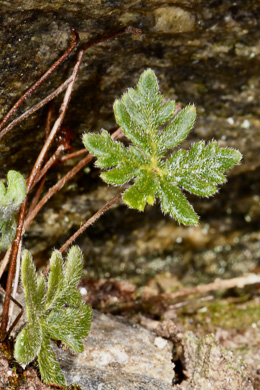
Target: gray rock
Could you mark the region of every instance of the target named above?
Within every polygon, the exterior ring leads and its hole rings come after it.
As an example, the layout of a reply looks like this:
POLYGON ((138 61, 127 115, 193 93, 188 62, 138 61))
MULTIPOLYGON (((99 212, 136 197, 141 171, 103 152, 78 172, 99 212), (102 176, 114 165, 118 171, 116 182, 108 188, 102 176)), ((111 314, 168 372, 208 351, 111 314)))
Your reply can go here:
POLYGON ((201 339, 197 337, 191 332, 187 332, 183 338, 184 359, 183 363, 185 367, 185 373, 189 380, 182 383, 179 388, 182 390, 206 390, 210 389, 219 390, 253 390, 253 387, 248 378, 246 373, 243 369, 241 362, 238 362, 234 359, 232 351, 220 347, 213 335, 208 335, 201 339))
POLYGON ((160 389, 165 390, 172 389, 172 381, 174 377, 174 365, 171 361, 172 357, 172 343, 137 325, 132 324, 122 318, 114 317, 94 311, 94 317, 91 332, 84 342, 84 352, 80 354, 71 353, 71 351, 55 348, 61 366, 64 372, 68 383, 78 383, 83 389, 90 390, 130 390, 135 389, 142 390, 155 390, 160 389))

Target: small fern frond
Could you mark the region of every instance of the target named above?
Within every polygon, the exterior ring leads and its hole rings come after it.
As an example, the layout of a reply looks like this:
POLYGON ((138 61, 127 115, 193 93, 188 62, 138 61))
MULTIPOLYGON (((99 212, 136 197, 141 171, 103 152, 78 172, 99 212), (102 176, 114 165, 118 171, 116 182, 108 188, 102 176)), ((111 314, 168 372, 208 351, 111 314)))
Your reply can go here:
POLYGON ((106 170, 100 175, 104 181, 113 185, 121 185, 131 180, 135 180, 123 194, 123 201, 130 207, 143 212, 146 203, 153 204, 159 198, 163 212, 168 213, 179 222, 185 225, 198 225, 198 217, 191 205, 183 194, 181 189, 200 196, 210 196, 217 192, 217 185, 225 182, 224 172, 240 162, 242 156, 239 151, 228 148, 219 148, 216 142, 211 142, 206 146, 204 142, 199 142, 193 145, 189 152, 181 149, 168 157, 168 150, 176 147, 187 137, 195 122, 196 112, 194 105, 189 105, 175 115, 176 105, 174 101, 163 102, 163 98, 159 91, 157 79, 153 71, 149 68, 141 76, 136 89, 129 89, 120 100, 116 100, 114 104, 114 110, 116 121, 124 133, 133 143, 128 148, 118 141, 114 141, 104 129, 100 135, 94 134, 83 134, 83 143, 90 152, 97 157, 96 165, 106 170))
POLYGON ((14 354, 17 361, 21 364, 28 364, 38 356, 39 367, 42 378, 45 383, 54 384, 61 386, 65 386, 65 378, 59 366, 50 344, 50 338, 60 340, 68 346, 78 352, 83 352, 83 339, 89 334, 92 317, 92 312, 89 306, 82 302, 81 294, 76 288, 80 280, 82 273, 83 260, 81 250, 75 246, 70 249, 65 265, 64 266, 60 251, 53 251, 50 262, 51 262, 47 291, 45 291, 45 281, 43 275, 37 277, 35 268, 31 254, 26 250, 23 251, 21 268, 22 278, 22 282, 25 292, 27 319, 28 323, 19 334, 16 340, 14 354))

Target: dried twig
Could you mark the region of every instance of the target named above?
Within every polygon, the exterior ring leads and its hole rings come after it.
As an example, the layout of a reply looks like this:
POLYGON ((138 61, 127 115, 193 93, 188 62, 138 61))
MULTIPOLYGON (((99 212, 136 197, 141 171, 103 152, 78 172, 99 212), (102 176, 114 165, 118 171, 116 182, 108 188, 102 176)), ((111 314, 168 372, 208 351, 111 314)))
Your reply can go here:
POLYGON ((84 225, 80 227, 77 232, 72 235, 59 250, 61 252, 63 252, 79 235, 98 219, 100 218, 102 214, 103 214, 109 209, 120 199, 121 199, 122 194, 121 193, 117 195, 108 202, 107 202, 105 206, 104 206, 95 213, 84 225))
MULTIPOLYGON (((19 245, 19 247, 16 262, 16 271, 13 286, 12 296, 15 300, 18 287, 19 281, 20 272, 21 256, 22 242, 22 238, 19 245)), ((14 301, 12 301, 10 305, 9 314, 9 323, 11 322, 12 314, 13 316, 14 305, 14 301)))
MULTIPOLYGON (((45 182, 45 176, 43 177, 42 175, 42 179, 38 186, 37 190, 32 199, 30 205, 28 212, 28 214, 32 211, 38 202, 40 198, 41 193, 45 182)), ((52 101, 49 107, 47 117, 45 129, 45 140, 46 140, 50 132, 51 126, 51 120, 53 109, 53 103, 52 101)), ((35 182, 34 180, 33 186, 35 185, 37 178, 36 176, 35 182)), ((45 158, 44 162, 46 160, 45 158)))
POLYGON ((22 305, 14 298, 9 294, 0 286, 0 292, 2 292, 2 294, 6 296, 18 306, 21 310, 21 311, 17 316, 15 320, 11 326, 10 327, 8 331, 8 332, 1 334, 1 337, 8 338, 8 337, 18 322, 22 315, 24 310, 22 305))
POLYGON ((191 295, 207 293, 208 292, 217 290, 235 288, 242 288, 247 285, 260 283, 260 275, 254 274, 248 274, 243 276, 229 279, 217 279, 213 282, 208 284, 196 286, 197 287, 186 288, 176 292, 168 294, 161 294, 155 297, 153 297, 150 299, 156 301, 159 300, 173 300, 177 298, 191 295))
POLYGON ((8 250, 7 250, 3 259, 2 260, 0 267, 0 281, 1 279, 1 278, 6 268, 9 261, 9 260, 11 253, 12 249, 12 245, 11 245, 8 250))
MULTIPOLYGON (((62 189, 65 184, 71 179, 93 159, 93 155, 89 153, 85 158, 84 158, 75 166, 61 179, 52 187, 51 187, 45 195, 27 217, 24 226, 23 234, 28 227, 32 221, 36 216, 41 209, 54 194, 61 189, 62 189)), ((114 139, 117 139, 121 137, 122 133, 121 127, 113 133, 111 137, 114 139)))
POLYGON ((73 29, 72 31, 74 39, 73 43, 72 44, 60 58, 51 66, 48 70, 33 86, 28 89, 9 111, 5 116, 0 125, 0 133, 6 123, 13 114, 22 103, 22 102, 26 99, 39 87, 50 75, 68 56, 71 52, 77 45, 79 41, 79 37, 77 32, 73 29))
POLYGON ((24 201, 21 206, 17 228, 15 238, 13 242, 12 251, 8 274, 7 278, 6 289, 6 296, 4 302, 2 317, 1 325, 1 329, 2 333, 5 333, 7 328, 10 300, 11 290, 16 268, 16 262, 19 246, 21 239, 22 235, 22 231, 25 217, 27 202, 27 195, 24 201))
POLYGON ((213 282, 208 284, 187 288, 182 289, 173 293, 166 294, 166 293, 148 297, 147 298, 141 297, 131 302, 127 302, 116 305, 111 305, 107 307, 102 309, 102 311, 111 313, 134 309, 141 309, 145 306, 149 306, 154 304, 163 302, 169 304, 177 299, 198 294, 202 294, 217 290, 235 288, 242 288, 247 285, 260 283, 260 275, 252 274, 248 274, 240 277, 222 280, 223 279, 217 279, 213 282))
POLYGON ((4 128, 0 134, 0 139, 6 134, 14 127, 18 124, 20 123, 35 112, 51 101, 68 87, 68 86, 72 81, 73 77, 71 76, 54 91, 45 98, 26 111, 20 116, 14 120, 7 126, 4 128))
POLYGON ((72 159, 83 155, 89 152, 85 149, 80 149, 82 150, 77 151, 61 157, 59 161, 62 162, 64 162, 70 159, 72 159))

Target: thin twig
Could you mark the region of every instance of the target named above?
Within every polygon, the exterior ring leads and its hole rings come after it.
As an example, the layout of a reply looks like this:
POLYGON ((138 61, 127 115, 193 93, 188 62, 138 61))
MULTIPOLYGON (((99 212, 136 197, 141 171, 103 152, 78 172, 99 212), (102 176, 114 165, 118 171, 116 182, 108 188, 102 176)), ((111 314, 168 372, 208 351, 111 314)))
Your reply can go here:
POLYGON ((79 41, 79 37, 78 34, 74 28, 72 31, 74 40, 70 47, 66 51, 48 70, 33 86, 28 89, 9 111, 5 116, 0 125, 0 133, 6 123, 13 114, 26 98, 27 98, 42 84, 59 65, 66 59, 71 52, 77 45, 79 41))
MULTIPOLYGON (((18 287, 19 281, 20 271, 21 257, 22 239, 21 240, 19 246, 16 262, 16 269, 14 281, 13 286, 12 296, 15 300, 18 287)), ((10 305, 9 314, 9 324, 10 324, 13 313, 14 307, 14 302, 12 301, 10 305)))
POLYGON ((8 321, 8 317, 10 301, 11 290, 16 268, 16 262, 19 246, 21 240, 26 210, 27 202, 27 196, 26 196, 21 206, 20 211, 15 238, 13 242, 13 248, 9 268, 7 279, 6 288, 6 296, 4 302, 2 317, 1 325, 1 329, 2 333, 6 332, 8 321))
POLYGON ((38 203, 42 192, 42 190, 44 186, 45 181, 45 177, 44 176, 39 184, 37 189, 34 195, 32 200, 31 201, 30 206, 28 210, 28 215, 32 212, 38 203))
POLYGON ((20 123, 35 112, 51 101, 68 87, 68 86, 72 81, 73 77, 71 76, 54 91, 45 98, 26 111, 20 116, 14 120, 7 126, 4 128, 0 134, 0 139, 6 134, 14 127, 18 124, 20 123))
POLYGON ((64 162, 70 159, 72 159, 78 157, 87 153, 88 153, 87 149, 82 149, 78 151, 77 151, 61 157, 59 161, 62 162, 64 162))
POLYGON ((207 293, 208 292, 217 290, 235 288, 242 288, 247 285, 260 283, 260 275, 254 274, 248 274, 243 276, 229 279, 217 279, 213 282, 208 284, 196 286, 194 287, 182 289, 182 290, 167 294, 161 294, 155 297, 152 297, 151 300, 173 300, 177 298, 197 294, 207 293))
MULTIPOLYGON (((44 176, 39 184, 37 189, 31 201, 30 206, 28 212, 28 214, 32 211, 38 202, 40 198, 41 193, 44 186, 45 180, 45 176, 44 176)), ((53 102, 51 102, 49 106, 48 112, 47 115, 45 130, 45 141, 46 141, 51 129, 51 121, 53 109, 53 102)), ((33 185, 34 186, 35 185, 35 181, 33 185)), ((34 180, 37 180, 37 176, 36 179, 34 180)), ((46 159, 45 157, 45 159, 44 162, 46 159)))
POLYGON ((49 105, 48 110, 46 121, 45 132, 45 141, 46 141, 48 137, 51 130, 51 123, 53 111, 54 104, 53 106, 53 101, 51 101, 49 105))
POLYGON ((0 266, 0 281, 1 279, 3 274, 8 264, 12 249, 12 245, 11 245, 8 250, 7 250, 3 259, 0 266))
POLYGON ((78 236, 92 224, 98 219, 100 218, 102 214, 103 214, 113 206, 122 196, 121 192, 120 194, 117 195, 108 202, 89 219, 88 220, 84 225, 80 227, 77 232, 72 235, 59 250, 62 253, 78 236))
POLYGON ((59 159, 60 154, 66 150, 67 148, 68 150, 68 146, 62 144, 58 146, 58 147, 54 153, 46 163, 38 174, 34 181, 33 186, 32 184, 31 189, 44 177, 42 176, 45 176, 47 172, 59 159))
MULTIPOLYGON (((8 331, 4 335, 5 340, 8 337, 20 319, 22 315, 24 310, 22 305, 14 298, 9 294, 0 286, 0 292, 6 296, 18 306, 21 310, 21 311, 17 316, 15 320, 11 326, 10 327, 8 331)), ((0 335, 3 336, 3 335, 4 334, 0 335)))
POLYGON ((139 297, 136 301, 127 302, 117 305, 112 305, 102 309, 102 311, 112 313, 117 313, 123 310, 139 309, 145 306, 163 302, 167 302, 169 303, 176 300, 176 299, 198 294, 203 294, 208 292, 213 291, 224 289, 239 288, 243 288, 247 285, 256 284, 260 283, 260 275, 254 274, 248 274, 243 276, 235 278, 227 279, 218 279, 211 283, 194 287, 182 289, 173 293, 166 294, 166 293, 161 294, 146 298, 139 297))
POLYGON ((40 153, 35 163, 31 174, 29 178, 27 189, 27 195, 30 190, 35 179, 38 174, 40 168, 46 154, 58 131, 59 130, 65 115, 70 99, 71 95, 76 79, 83 56, 84 52, 81 50, 78 55, 77 61, 74 67, 72 75, 73 79, 67 88, 60 110, 59 115, 53 126, 53 127, 40 153))
POLYGON ((99 44, 115 38, 126 33, 134 34, 135 36, 139 36, 142 32, 143 31, 139 29, 131 26, 128 26, 121 29, 116 32, 110 34, 104 35, 92 41, 86 43, 82 45, 82 48, 84 51, 91 47, 95 46, 99 44))
MULTIPOLYGON (((56 192, 63 188, 66 183, 71 179, 93 159, 95 157, 90 153, 84 158, 75 166, 61 179, 52 187, 51 187, 45 195, 39 202, 36 206, 28 215, 25 221, 23 233, 24 233, 32 221, 36 216, 41 209, 56 192)), ((114 132, 111 136, 113 139, 117 139, 121 137, 122 133, 121 127, 114 132)))

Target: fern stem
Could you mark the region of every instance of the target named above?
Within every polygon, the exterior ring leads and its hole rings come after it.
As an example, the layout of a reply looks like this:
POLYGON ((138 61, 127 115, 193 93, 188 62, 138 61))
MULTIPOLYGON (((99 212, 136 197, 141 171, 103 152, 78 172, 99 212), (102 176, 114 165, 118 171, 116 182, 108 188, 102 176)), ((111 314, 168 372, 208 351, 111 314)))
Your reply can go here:
POLYGON ((60 145, 59 145, 55 152, 53 154, 43 167, 36 177, 31 187, 31 190, 43 177, 44 176, 45 176, 47 172, 58 160, 61 153, 68 149, 68 146, 62 144, 60 145))
POLYGON ((88 153, 88 152, 85 148, 80 150, 79 150, 75 152, 71 153, 61 157, 59 161, 62 162, 64 162, 70 159, 72 159, 83 155, 88 153))
MULTIPOLYGON (((14 281, 13 285, 12 296, 15 300, 19 282, 21 258, 22 240, 22 238, 19 244, 18 252, 16 262, 16 269, 14 281)), ((12 319, 14 307, 14 301, 11 301, 10 305, 9 314, 9 325, 12 319)))
POLYGON ((6 268, 9 261, 9 259, 11 254, 12 248, 12 244, 6 252, 3 259, 2 260, 0 267, 0 281, 1 279, 3 274, 6 268))
POLYGON ((113 206, 122 196, 121 192, 113 198, 108 202, 90 218, 86 222, 78 231, 71 236, 59 250, 62 253, 78 236, 82 233, 92 224, 98 220, 101 216, 103 214, 113 206))
POLYGON ((54 91, 45 98, 26 111, 20 116, 14 120, 7 126, 4 128, 0 134, 0 139, 6 134, 14 127, 18 124, 20 123, 35 112, 51 101, 68 87, 68 86, 72 81, 73 77, 71 76, 54 91))
MULTIPOLYGON (((13 114, 17 109, 23 102, 25 100, 42 84, 59 65, 64 61, 77 45, 79 41, 79 37, 78 34, 75 29, 72 29, 73 36, 74 40, 70 47, 66 51, 48 70, 32 87, 30 87, 8 112, 0 124, 0 133, 6 123, 13 114)), ((2 138, 2 133, 1 136, 2 138)))
MULTIPOLYGON (((54 194, 58 191, 63 188, 66 183, 71 179, 82 169, 95 157, 90 153, 85 157, 75 166, 62 178, 52 187, 47 192, 31 212, 30 212, 25 221, 23 232, 24 233, 25 231, 41 209, 54 194)), ((117 139, 121 137, 122 136, 122 132, 121 127, 114 132, 111 136, 113 139, 117 139)))
MULTIPOLYGON (((79 41, 79 38, 76 30, 72 29, 74 36, 74 41, 71 46, 51 67, 25 94, 20 98, 6 115, 0 124, 0 139, 6 134, 15 126, 20 123, 28 117, 48 103, 52 100, 68 87, 71 82, 73 77, 71 76, 62 84, 58 88, 45 98, 10 123, 8 126, 4 127, 6 123, 22 103, 26 99, 46 80, 49 76, 67 57, 71 52, 77 45, 79 41)), ((87 43, 83 45, 82 50, 84 52, 89 48, 103 42, 116 37, 125 33, 131 33, 137 36, 141 34, 141 30, 133 27, 131 25, 112 34, 106 35, 87 43)))
MULTIPOLYGON (((41 193, 45 182, 46 177, 44 176, 43 175, 41 182, 40 182, 36 191, 31 201, 30 206, 28 212, 28 214, 32 211, 38 202, 40 198, 41 193)), ((53 109, 53 102, 51 102, 51 103, 49 106, 46 123, 45 130, 45 140, 46 140, 50 132, 51 128, 51 121, 53 109)))
POLYGON ((60 108, 60 112, 58 117, 54 124, 52 129, 39 155, 34 165, 34 167, 28 181, 27 192, 28 193, 32 187, 32 186, 47 152, 57 133, 60 128, 66 112, 70 99, 79 69, 84 53, 85 52, 81 50, 78 55, 77 61, 74 67, 72 75, 73 77, 72 81, 67 88, 62 104, 60 108))
POLYGON ((6 294, 4 302, 2 317, 1 324, 1 333, 5 333, 7 328, 9 313, 10 297, 12 289, 12 285, 16 269, 16 261, 20 243, 22 235, 22 231, 25 217, 27 202, 27 196, 26 196, 21 206, 17 227, 16 234, 15 238, 13 242, 13 249, 10 262, 6 286, 6 294))

